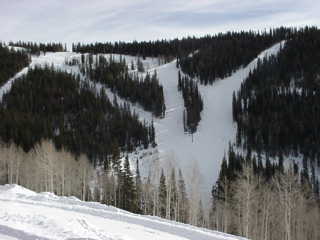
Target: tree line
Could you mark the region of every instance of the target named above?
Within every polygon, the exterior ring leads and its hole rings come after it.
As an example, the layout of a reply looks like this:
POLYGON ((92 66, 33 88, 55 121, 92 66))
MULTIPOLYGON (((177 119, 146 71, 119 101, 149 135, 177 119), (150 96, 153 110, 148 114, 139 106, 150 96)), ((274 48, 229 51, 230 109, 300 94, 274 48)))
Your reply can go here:
POLYGON ((109 53, 125 55, 139 56, 143 58, 150 57, 156 57, 160 58, 165 59, 165 62, 172 60, 177 56, 179 51, 190 51, 187 49, 192 48, 193 42, 196 38, 185 38, 181 40, 176 39, 172 40, 168 40, 146 41, 139 42, 135 41, 131 42, 122 42, 120 41, 112 43, 113 42, 85 44, 81 43, 73 43, 72 48, 73 52, 86 53, 98 54, 99 53, 109 53), (180 42, 184 42, 183 46, 181 46, 180 42))
POLYGON ((200 92, 199 93, 197 82, 191 79, 187 76, 182 77, 180 71, 178 73, 178 91, 181 91, 183 96, 185 109, 183 113, 183 121, 184 131, 192 134, 196 132, 199 123, 201 119, 201 113, 203 109, 203 103, 200 92))
POLYGON ((12 77, 18 72, 28 65, 30 63, 30 59, 28 55, 25 52, 21 51, 17 51, 11 50, 7 47, 4 44, 0 43, 0 87, 4 84, 12 77))
POLYGON ((310 176, 305 175, 304 169, 300 169, 297 163, 291 163, 289 167, 284 168, 283 159, 279 158, 279 160, 272 162, 269 158, 262 160, 261 155, 253 154, 249 150, 245 156, 241 153, 236 153, 231 145, 227 155, 223 158, 219 177, 212 191, 212 206, 210 220, 210 224, 211 228, 257 240, 272 240, 283 239, 287 240, 314 239, 318 239, 320 235, 318 224, 320 220, 319 189, 319 184, 315 172, 310 176))
POLYGON ((299 29, 293 28, 287 28, 281 27, 273 29, 258 32, 250 31, 233 32, 221 33, 213 35, 208 35, 201 37, 190 37, 179 39, 168 40, 146 41, 139 42, 135 41, 131 42, 113 42, 84 44, 80 43, 73 43, 72 48, 74 52, 99 54, 97 53, 115 53, 125 55, 129 55, 145 57, 156 57, 164 59, 167 62, 176 58, 178 65, 184 73, 188 74, 191 78, 198 77, 203 84, 210 84, 218 78, 224 78, 232 73, 240 67, 247 64, 256 57, 259 53, 273 44, 282 40, 291 38, 299 29))
MULTIPOLYGON (((29 152, 25 152, 21 147, 12 142, 9 144, 1 141, 0 146, 0 184, 18 184, 38 192, 52 192, 58 195, 67 196, 74 196, 84 201, 95 201, 120 208, 131 212, 148 215, 156 216, 185 223, 189 223, 204 227, 205 213, 201 201, 194 201, 193 193, 188 194, 187 186, 182 171, 174 168, 162 169, 156 164, 149 172, 145 178, 140 175, 139 165, 139 158, 131 162, 126 154, 118 152, 119 155, 112 155, 115 159, 109 168, 95 168, 86 155, 82 154, 77 157, 63 147, 61 149, 57 149, 54 142, 49 139, 43 139, 32 148, 29 152)), ((154 158, 159 158, 156 154, 154 158)), ((193 189, 197 190, 198 186, 193 189)))
POLYGON ((233 94, 233 117, 238 126, 237 135, 237 145, 273 156, 303 155, 303 157, 319 163, 320 159, 319 155, 320 115, 319 100, 320 102, 320 89, 319 80, 320 66, 318 63, 320 60, 320 31, 315 28, 306 28, 296 33, 289 41, 288 39, 277 56, 270 57, 258 62, 257 68, 249 74, 248 78, 243 83, 239 91, 233 94))
POLYGON ((13 46, 25 48, 29 53, 38 55, 42 52, 46 53, 47 52, 63 52, 67 51, 67 47, 61 43, 53 43, 55 42, 50 43, 46 43, 28 42, 24 42, 22 41, 12 42, 13 41, 9 42, 9 46, 13 46))
POLYGON ((235 152, 231 146, 227 156, 223 159, 219 178, 212 192, 212 208, 208 212, 204 207, 200 198, 194 195, 194 191, 200 187, 197 183, 197 172, 188 177, 190 186, 186 183, 181 170, 177 171, 174 167, 164 170, 155 165, 146 178, 141 177, 139 167, 139 159, 135 161, 136 166, 134 171, 128 157, 117 156, 118 161, 114 161, 111 168, 97 170, 83 153, 77 158, 64 149, 57 150, 54 143, 49 140, 44 140, 27 153, 17 145, 1 143, 0 150, 0 183, 16 183, 36 191, 47 191, 66 196, 74 196, 87 201, 96 201, 121 208, 132 212, 156 216, 181 222, 209 228, 258 240, 281 239, 299 240, 303 239, 310 240, 317 239, 320 235, 318 224, 320 218, 319 199, 319 194, 314 192, 310 183, 300 175, 298 165, 294 165, 287 170, 281 167, 281 162, 262 163, 259 156, 249 153, 245 156, 235 152), (122 165, 121 157, 124 157, 122 165))
POLYGON ((233 118, 237 125, 236 145, 248 155, 236 153, 231 147, 228 158, 223 160, 219 179, 213 189, 213 214, 216 220, 212 224, 218 229, 242 235, 252 239, 318 239, 320 235, 319 230, 315 225, 320 221, 318 168, 319 164, 319 111, 318 107, 319 97, 319 75, 320 69, 318 63, 320 59, 319 51, 320 31, 315 27, 308 27, 297 30, 288 38, 277 56, 272 56, 258 61, 256 69, 249 73, 248 78, 243 82, 239 91, 233 94, 233 118))
POLYGON ((252 31, 246 32, 229 32, 225 34, 219 34, 211 39, 210 43, 201 46, 194 52, 189 55, 178 58, 178 64, 183 72, 194 78, 198 78, 202 84, 212 84, 217 79, 222 79, 232 75, 233 72, 239 68, 248 64, 261 52, 275 43, 283 39, 281 39, 287 30, 283 29, 279 29, 269 32, 266 31, 261 33, 252 31))
POLYGON ((144 109, 144 110, 152 112, 157 117, 164 117, 166 109, 162 85, 159 82, 156 71, 151 75, 148 71, 143 77, 138 74, 129 73, 125 59, 121 58, 119 62, 115 61, 111 55, 109 59, 101 55, 95 55, 95 58, 90 54, 86 56, 82 55, 80 67, 82 73, 94 82, 102 83, 107 87, 111 89, 111 91, 128 100, 134 103, 139 103, 144 109))
POLYGON ((121 165, 121 161, 119 161, 117 165, 113 165, 113 173, 107 172, 107 184, 112 185, 102 197, 104 203, 111 205, 133 212, 146 215, 151 215, 187 223, 189 220, 189 215, 188 211, 189 201, 185 182, 181 170, 178 171, 178 177, 176 177, 177 171, 173 168, 170 170, 165 171, 154 166, 153 170, 149 172, 148 176, 145 180, 141 177, 139 167, 139 160, 136 158, 135 168, 135 172, 132 172, 130 165, 129 158, 125 156, 123 168, 121 165))
POLYGON ((113 155, 120 151, 132 151, 139 146, 147 148, 150 144, 155 145, 154 125, 140 122, 137 114, 132 112, 127 104, 112 104, 106 95, 104 89, 97 93, 89 85, 86 81, 81 81, 79 76, 75 76, 47 66, 43 68, 37 67, 30 69, 27 74, 21 77, 14 82, 10 91, 4 95, 0 107, 1 122, 0 127, 0 136, 3 142, 7 144, 14 143, 26 152, 31 150, 45 139, 52 140, 58 150, 63 148, 77 156, 84 154, 95 164, 103 164, 108 167, 113 155))

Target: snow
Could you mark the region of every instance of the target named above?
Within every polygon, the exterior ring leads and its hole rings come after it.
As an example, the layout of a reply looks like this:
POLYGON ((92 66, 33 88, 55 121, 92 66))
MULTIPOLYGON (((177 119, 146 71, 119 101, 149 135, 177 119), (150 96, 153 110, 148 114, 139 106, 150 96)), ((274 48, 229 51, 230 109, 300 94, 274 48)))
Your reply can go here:
POLYGON ((2 99, 3 95, 9 91, 10 91, 12 85, 14 81, 24 75, 28 72, 29 68, 32 68, 38 65, 42 65, 40 66, 55 64, 53 65, 57 67, 61 67, 64 65, 66 54, 69 55, 73 55, 73 53, 65 53, 59 52, 61 53, 53 53, 41 54, 40 56, 32 55, 30 65, 24 68, 18 73, 13 77, 6 82, 0 89, 0 102, 2 99))
POLYGON ((85 239, 98 240, 102 239, 115 240, 132 240, 137 239, 141 240, 145 239, 164 240, 184 240, 188 239, 207 240, 239 240, 244 238, 237 237, 222 233, 162 219, 155 217, 137 215, 112 207, 93 202, 83 202, 74 197, 59 197, 51 193, 36 193, 17 185, 0 186, 0 239, 8 240, 17 239, 25 240, 34 239, 48 240, 49 239, 79 239, 85 239))
MULTIPOLYGON (((144 178, 149 174, 149 170, 155 172, 156 166, 160 165, 160 167, 169 168, 173 166, 182 170, 188 186, 194 185, 201 195, 204 201, 208 201, 212 186, 217 179, 219 173, 221 161, 229 143, 234 141, 236 133, 236 126, 232 118, 232 93, 240 88, 241 83, 248 75, 250 71, 256 68, 258 58, 262 59, 267 56, 277 54, 284 42, 275 45, 263 52, 247 66, 238 70, 231 76, 225 79, 216 81, 212 86, 206 86, 200 85, 199 90, 203 98, 204 104, 204 109, 202 113, 202 119, 199 124, 198 130, 193 136, 193 142, 191 136, 183 132, 183 113, 184 105, 181 93, 177 91, 178 75, 178 71, 175 61, 159 66, 159 61, 154 58, 146 58, 143 62, 145 69, 150 72, 156 70, 160 81, 164 88, 164 93, 166 108, 166 116, 162 119, 155 118, 153 119, 152 114, 143 110, 138 104, 130 104, 132 109, 139 114, 140 119, 151 122, 153 120, 156 132, 156 141, 158 145, 156 149, 150 149, 130 154, 131 166, 135 165, 136 158, 140 158, 140 168, 141 174, 144 178)), ((68 72, 79 73, 78 66, 69 66, 65 64, 66 60, 70 60, 75 58, 80 60, 81 54, 69 52, 58 52, 56 53, 48 53, 32 57, 32 61, 29 67, 33 67, 36 65, 52 65, 68 72)), ((13 81, 27 72, 29 68, 25 68, 14 77, 7 82, 0 90, 0 101, 5 92, 9 91, 13 81)), ((122 56, 130 67, 132 60, 136 66, 137 58, 130 56, 122 56)), ((114 95, 108 88, 106 92, 112 101, 114 95)), ((93 84, 99 92, 102 86, 102 84, 93 84)), ((115 54, 111 55, 116 59, 120 60, 120 55, 115 54)), ((118 103, 128 102, 118 97, 118 103)), ((103 54, 108 58, 111 54, 103 54)))
POLYGON ((10 90, 12 85, 15 80, 16 79, 24 75, 28 72, 29 67, 26 67, 24 68, 12 78, 7 81, 0 89, 0 100, 2 100, 3 95, 10 90))
POLYGON ((165 159, 166 155, 173 155, 175 160, 180 166, 188 177, 188 179, 194 181, 194 176, 199 176, 200 192, 205 195, 209 194, 212 186, 217 179, 219 173, 221 161, 230 141, 232 142, 235 138, 236 132, 236 126, 232 118, 232 92, 238 90, 242 82, 257 65, 258 58, 263 58, 278 53, 283 42, 275 45, 263 52, 253 61, 247 66, 238 70, 231 76, 225 79, 217 81, 211 86, 206 86, 200 85, 199 90, 203 98, 204 105, 204 109, 202 113, 202 119, 199 124, 198 130, 193 137, 193 142, 191 136, 183 133, 183 111, 184 107, 181 93, 177 91, 178 73, 175 62, 162 66, 157 69, 159 78, 164 87, 165 102, 167 108, 166 117, 163 119, 155 119, 156 136, 156 140, 159 145, 160 158, 165 159))
POLYGON ((27 49, 22 47, 13 46, 9 46, 10 51, 11 50, 18 51, 27 51, 27 49))

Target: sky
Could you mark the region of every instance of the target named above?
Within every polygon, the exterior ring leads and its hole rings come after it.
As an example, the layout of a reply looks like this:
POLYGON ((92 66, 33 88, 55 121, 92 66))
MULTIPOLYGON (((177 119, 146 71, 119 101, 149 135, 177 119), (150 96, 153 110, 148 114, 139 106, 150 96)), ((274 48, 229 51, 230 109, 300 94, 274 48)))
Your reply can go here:
POLYGON ((280 26, 291 26, 320 25, 320 1, 314 0, 25 0, 24 0, 1 0, 0 13, 0 41, 15 41, 19 40, 43 42, 61 41, 66 43, 79 42, 91 42, 147 40, 180 38, 187 36, 199 36, 221 32, 237 30, 262 30, 280 26))

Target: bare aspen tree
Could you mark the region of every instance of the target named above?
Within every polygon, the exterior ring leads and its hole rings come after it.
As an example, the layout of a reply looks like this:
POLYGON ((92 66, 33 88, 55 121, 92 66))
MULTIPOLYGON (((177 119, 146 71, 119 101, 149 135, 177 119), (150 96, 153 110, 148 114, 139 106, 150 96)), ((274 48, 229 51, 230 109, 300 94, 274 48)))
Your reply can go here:
POLYGON ((200 198, 199 204, 197 218, 197 226, 200 227, 205 227, 205 216, 203 206, 202 201, 200 198))
POLYGON ((44 158, 43 161, 46 165, 46 179, 47 183, 46 184, 47 188, 46 191, 50 192, 54 192, 54 186, 53 188, 54 182, 54 156, 55 158, 54 153, 55 150, 52 141, 46 140, 44 140, 41 144, 42 151, 43 157, 44 158))
POLYGON ((8 183, 8 176, 7 159, 7 148, 5 144, 0 141, 0 184, 4 184, 8 183))
MULTIPOLYGON (((171 205, 171 198, 172 190, 172 186, 170 182, 171 181, 167 181, 167 186, 166 191, 167 189, 166 200, 166 219, 170 219, 171 205)), ((168 177, 168 175, 166 179, 170 179, 168 177)))
POLYGON ((250 230, 252 228, 250 225, 252 217, 253 207, 254 202, 257 196, 257 180, 255 176, 251 167, 245 167, 242 173, 239 177, 235 185, 235 199, 239 207, 238 207, 240 219, 239 224, 240 222, 240 231, 241 235, 247 237, 247 238, 251 237, 250 230))
POLYGON ((86 156, 82 154, 81 154, 78 160, 79 162, 79 173, 81 181, 81 198, 82 200, 86 200, 89 196, 88 195, 90 189, 89 188, 89 182, 91 178, 93 173, 92 170, 93 170, 86 156))
POLYGON ((151 183, 155 184, 155 188, 153 190, 153 201, 152 205, 153 205, 152 215, 154 216, 158 216, 159 212, 159 203, 158 205, 159 199, 159 195, 158 186, 157 186, 160 180, 160 160, 159 156, 156 156, 153 160, 153 164, 152 169, 148 170, 150 171, 151 179, 151 183))
POLYGON ((67 168, 68 168, 68 164, 70 161, 70 157, 68 153, 63 149, 59 152, 58 156, 60 164, 60 187, 61 185, 60 193, 61 195, 65 195, 66 194, 67 176, 67 175, 69 172, 67 168))
POLYGON ((26 154, 20 147, 16 146, 16 155, 15 164, 16 162, 15 167, 15 183, 18 184, 19 184, 20 171, 22 159, 24 159, 26 154))
POLYGON ((9 145, 6 152, 7 165, 8 173, 8 182, 9 184, 13 184, 14 182, 14 176, 16 164, 18 152, 18 147, 15 145, 17 144, 11 143, 13 144, 9 144, 9 145))
POLYGON ((154 208, 153 203, 154 203, 153 199, 155 190, 155 184, 154 186, 151 182, 150 172, 149 175, 146 181, 147 182, 143 184, 143 201, 144 203, 143 214, 152 215, 153 213, 154 208))
POLYGON ((220 219, 221 217, 221 231, 227 232, 229 231, 229 227, 231 220, 231 210, 232 210, 231 206, 232 204, 230 196, 231 192, 232 191, 228 181, 226 178, 222 184, 223 192, 223 199, 224 199, 223 203, 221 207, 222 209, 220 219))
POLYGON ((292 166, 287 173, 287 174, 280 175, 275 178, 274 179, 275 187, 276 185, 278 191, 279 197, 279 203, 282 207, 282 215, 284 222, 284 240, 292 240, 292 230, 293 216, 293 212, 296 206, 298 195, 299 197, 299 193, 298 184, 299 184, 298 177, 294 174, 292 166))
POLYGON ((270 220, 272 219, 272 204, 274 203, 275 199, 274 194, 272 190, 269 185, 263 186, 260 185, 260 198, 259 200, 261 212, 261 220, 260 231, 260 235, 258 235, 257 239, 265 240, 269 239, 270 220))
POLYGON ((190 208, 189 223, 193 225, 197 225, 198 218, 197 217, 199 209, 200 195, 199 189, 200 183, 200 172, 198 166, 196 162, 194 162, 192 169, 191 177, 189 178, 190 180, 190 208))

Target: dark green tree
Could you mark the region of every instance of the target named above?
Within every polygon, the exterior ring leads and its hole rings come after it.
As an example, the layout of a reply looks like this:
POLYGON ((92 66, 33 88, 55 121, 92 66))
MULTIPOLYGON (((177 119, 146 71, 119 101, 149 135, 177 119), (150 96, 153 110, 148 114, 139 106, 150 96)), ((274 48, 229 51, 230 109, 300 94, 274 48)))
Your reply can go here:
POLYGON ((165 177, 163 169, 162 169, 160 178, 158 194, 160 195, 158 196, 159 202, 159 207, 158 205, 159 212, 159 216, 163 217, 164 219, 166 216, 167 198, 167 192, 166 177, 165 177))

